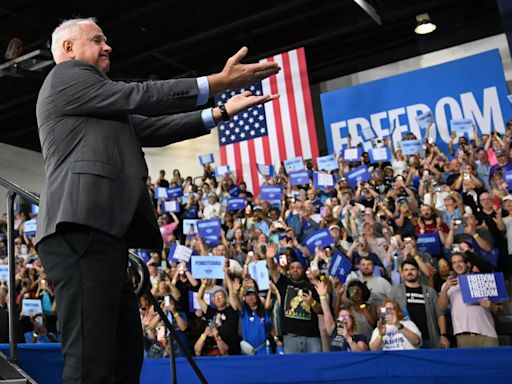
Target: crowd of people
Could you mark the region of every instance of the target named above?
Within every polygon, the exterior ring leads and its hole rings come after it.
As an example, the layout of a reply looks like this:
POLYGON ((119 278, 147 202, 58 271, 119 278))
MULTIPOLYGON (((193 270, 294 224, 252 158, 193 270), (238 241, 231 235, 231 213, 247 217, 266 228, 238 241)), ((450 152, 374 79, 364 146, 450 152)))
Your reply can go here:
MULTIPOLYGON (((249 191, 244 181, 238 182, 229 174, 216 178, 211 164, 205 165, 202 178, 184 177, 176 169, 168 180, 164 169, 154 181, 148 179, 147 188, 152 198, 164 242, 164 250, 132 250, 146 260, 150 273, 151 289, 181 340, 196 356, 344 351, 395 350, 426 348, 483 347, 510 343, 511 329, 498 329, 496 319, 507 310, 508 301, 496 302, 484 297, 472 305, 463 301, 460 276, 477 273, 503 272, 508 290, 512 287, 512 186, 507 181, 512 168, 510 149, 512 126, 510 121, 504 134, 493 133, 469 138, 452 136, 448 153, 442 153, 435 144, 427 140, 419 154, 405 156, 399 145, 393 146, 388 139, 378 145, 391 147, 392 161, 373 163, 364 151, 361 161, 349 162, 338 156, 338 170, 330 171, 335 177, 335 187, 318 189, 313 184, 313 172, 318 171, 314 159, 304 161, 311 180, 307 185, 293 185, 283 164, 274 177, 267 177, 264 185, 282 185, 283 193, 279 201, 266 201, 249 191), (189 263, 168 257, 175 243, 192 249, 192 256, 225 256, 224 279, 199 279, 194 277, 189 263), (184 221, 220 218, 222 227, 220 241, 209 245, 196 232, 190 233, 184 221), (332 244, 312 249, 305 245, 305 239, 321 229, 327 229, 332 237, 332 244), (351 186, 345 175, 360 165, 367 165, 371 179, 351 186), (258 286, 264 281, 251 274, 251 264, 264 260, 269 274, 268 288, 258 286), (351 269, 344 275, 331 275, 333 259, 340 254, 350 261, 351 269), (181 188, 184 196, 162 199, 158 188, 181 188), (245 207, 229 211, 225 200, 234 196, 245 199, 245 207), (165 201, 174 199, 179 203, 176 212, 167 212, 165 201)), ((52 342, 58 340, 59 331, 52 289, 33 246, 33 238, 24 233, 23 222, 30 218, 30 213, 19 212, 16 218, 16 300, 20 321, 20 337, 29 342, 52 342), (31 316, 23 315, 22 304, 26 298, 41 299, 42 313, 31 316)), ((147 298, 140 299, 140 313, 147 357, 166 357, 172 347, 179 357, 185 353, 169 336, 160 317, 147 298)), ((0 306, 5 309, 8 296, 5 280, 0 288, 0 306)), ((1 263, 7 263, 4 234, 0 244, 1 263)), ((0 232, 6 233, 4 220, 0 232)), ((415 139, 410 133, 405 139, 415 139)))

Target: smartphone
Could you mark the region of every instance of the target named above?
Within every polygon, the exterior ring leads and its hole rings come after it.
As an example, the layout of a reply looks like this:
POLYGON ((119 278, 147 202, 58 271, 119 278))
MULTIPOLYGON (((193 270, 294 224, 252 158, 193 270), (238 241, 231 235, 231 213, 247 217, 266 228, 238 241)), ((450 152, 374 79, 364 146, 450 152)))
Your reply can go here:
POLYGON ((459 276, 457 274, 456 272, 452 270, 452 271, 449 272, 449 277, 455 279, 459 276))
POLYGON ((161 266, 162 270, 168 269, 167 268, 167 260, 162 260, 161 262, 161 266))
POLYGON ((164 305, 167 307, 171 306, 170 305, 170 297, 171 296, 168 295, 164 296, 164 305))
POLYGON ((385 324, 386 324, 386 319, 385 319, 388 314, 389 313, 387 308, 380 308, 380 318, 382 323, 385 324))
POLYGON ((390 243, 393 247, 397 248, 395 247, 398 247, 398 242, 396 238, 396 236, 395 238, 394 236, 390 238, 390 243))
POLYGON ((312 260, 310 264, 311 266, 311 270, 317 270, 319 269, 317 260, 312 260))
POLYGON ((464 173, 463 180, 467 181, 470 180, 470 175, 466 173, 464 173))
POLYGON ((165 327, 161 326, 157 328, 157 340, 164 340, 166 336, 165 334, 166 332, 164 331, 166 331, 165 327))
POLYGON ((279 262, 280 266, 284 266, 283 267, 287 266, 288 262, 287 257, 285 254, 281 254, 279 257, 279 262))
POLYGON ((213 319, 210 319, 208 322, 208 326, 210 329, 214 329, 215 327, 215 323, 213 319))
POLYGON ((429 175, 429 171, 428 170, 424 170, 423 173, 424 176, 428 176, 429 175))
POLYGON ((39 325, 43 325, 43 321, 44 321, 42 316, 36 316, 35 319, 36 323, 41 324, 39 325))
POLYGON ((321 217, 325 217, 327 213, 327 208, 325 207, 321 207, 320 209, 320 213, 321 217))

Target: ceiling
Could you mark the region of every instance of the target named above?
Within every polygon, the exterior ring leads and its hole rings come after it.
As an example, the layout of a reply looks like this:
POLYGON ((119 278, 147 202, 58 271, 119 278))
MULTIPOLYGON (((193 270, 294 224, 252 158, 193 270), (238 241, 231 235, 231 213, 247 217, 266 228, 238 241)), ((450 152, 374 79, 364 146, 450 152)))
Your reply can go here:
MULTIPOLYGON (((305 46, 310 80, 311 84, 500 33, 504 31, 495 0, 369 0, 382 19, 382 26, 377 25, 353 0, 303 0, 173 1, 124 0, 120 1, 95 1, 18 0, 0 3, 0 63, 7 61, 2 57, 11 38, 18 37, 23 41, 25 54, 38 49, 46 49, 52 30, 62 20, 76 16, 97 18, 112 48, 110 77, 117 80, 129 80, 161 79, 208 74, 221 69, 226 59, 244 45, 249 47, 248 61, 255 61, 274 54, 301 46, 305 46), (414 35, 415 15, 427 11, 438 27, 434 33, 424 36, 414 35)), ((36 95, 49 68, 39 72, 8 69, 0 79, 0 142, 35 150, 40 149, 35 116, 36 95)))

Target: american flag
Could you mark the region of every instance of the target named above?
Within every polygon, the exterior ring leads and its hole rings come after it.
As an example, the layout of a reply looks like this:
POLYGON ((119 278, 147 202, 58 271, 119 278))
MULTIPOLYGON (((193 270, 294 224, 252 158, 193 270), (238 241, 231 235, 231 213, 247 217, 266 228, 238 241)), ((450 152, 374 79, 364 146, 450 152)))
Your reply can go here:
POLYGON ((229 121, 219 124, 220 163, 229 165, 234 172, 237 182, 246 181, 247 189, 257 196, 264 178, 258 172, 256 164, 274 165, 278 169, 282 161, 299 156, 305 159, 316 159, 318 155, 318 145, 305 58, 304 48, 300 48, 265 59, 260 62, 277 62, 282 69, 279 74, 243 89, 229 90, 216 96, 215 101, 217 105, 224 103, 233 95, 249 90, 255 95, 280 93, 280 98, 259 106, 254 107, 232 117, 229 121))

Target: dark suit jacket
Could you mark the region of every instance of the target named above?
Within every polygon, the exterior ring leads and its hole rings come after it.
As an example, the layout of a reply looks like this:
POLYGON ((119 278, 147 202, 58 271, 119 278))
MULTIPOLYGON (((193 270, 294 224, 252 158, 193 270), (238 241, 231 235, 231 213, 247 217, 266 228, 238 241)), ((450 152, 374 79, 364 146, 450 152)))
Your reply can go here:
POLYGON ((65 61, 54 68, 48 75, 40 91, 37 103, 37 118, 46 178, 42 189, 36 242, 56 232, 58 223, 76 223, 92 227, 117 237, 127 236, 129 247, 152 248, 161 248, 162 240, 156 221, 154 212, 146 186, 148 172, 141 146, 162 146, 210 133, 204 126, 199 111, 169 115, 176 112, 195 109, 198 92, 196 79, 184 79, 136 83, 113 82, 93 66, 79 61, 65 61))

